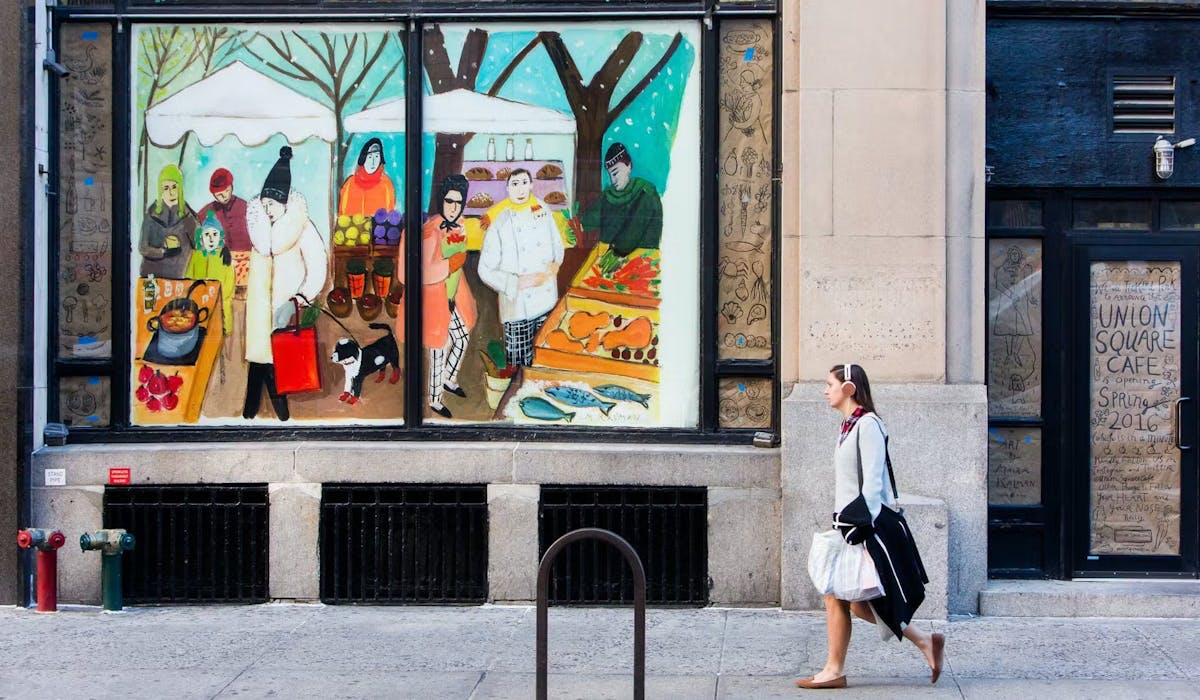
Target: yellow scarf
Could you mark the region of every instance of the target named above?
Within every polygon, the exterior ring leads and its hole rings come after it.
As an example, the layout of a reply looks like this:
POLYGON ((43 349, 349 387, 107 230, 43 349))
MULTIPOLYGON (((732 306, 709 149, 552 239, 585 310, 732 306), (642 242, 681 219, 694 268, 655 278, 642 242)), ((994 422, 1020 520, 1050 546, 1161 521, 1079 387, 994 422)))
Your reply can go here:
POLYGON ((488 209, 486 213, 481 216, 480 223, 481 227, 485 230, 504 212, 510 210, 518 211, 531 210, 535 212, 545 207, 541 201, 531 194, 529 198, 525 203, 519 204, 512 202, 510 198, 506 198, 488 209))

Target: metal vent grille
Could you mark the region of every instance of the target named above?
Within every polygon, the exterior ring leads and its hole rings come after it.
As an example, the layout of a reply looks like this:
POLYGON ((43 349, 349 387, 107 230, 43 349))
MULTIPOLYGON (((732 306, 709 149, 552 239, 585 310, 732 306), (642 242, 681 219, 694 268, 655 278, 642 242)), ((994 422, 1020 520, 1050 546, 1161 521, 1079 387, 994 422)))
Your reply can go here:
MULTIPOLYGON (((629 541, 643 562, 647 578, 647 603, 659 605, 704 605, 708 603, 707 540, 707 490, 702 487, 542 487, 539 514, 540 551, 543 555, 556 539, 569 531, 584 527, 597 527, 612 531, 629 541)), ((551 573, 549 599, 551 603, 614 604, 631 604, 633 599, 632 578, 622 556, 613 548, 594 539, 572 544, 560 555, 551 573)))
POLYGON ((486 486, 466 486, 325 485, 323 489, 320 527, 321 599, 327 603, 376 603, 387 604, 486 603, 487 589, 488 538, 486 486))
POLYGON ((1112 113, 1114 134, 1138 134, 1142 133, 1163 134, 1175 133, 1175 76, 1115 76, 1113 80, 1113 98, 1112 113))
POLYGON ((105 528, 123 528, 136 536, 136 549, 122 557, 123 596, 129 604, 213 603, 252 603, 268 601, 268 493, 265 485, 222 486, 160 486, 105 487, 103 520, 105 528))

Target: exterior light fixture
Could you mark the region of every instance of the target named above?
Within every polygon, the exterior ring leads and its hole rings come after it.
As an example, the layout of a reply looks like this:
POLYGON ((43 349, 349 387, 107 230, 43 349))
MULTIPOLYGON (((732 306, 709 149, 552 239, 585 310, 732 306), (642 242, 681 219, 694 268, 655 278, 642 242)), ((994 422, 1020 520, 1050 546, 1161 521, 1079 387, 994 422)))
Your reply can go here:
POLYGON ((1195 144, 1196 138, 1186 139, 1174 144, 1162 136, 1158 136, 1153 146, 1155 161, 1155 169, 1158 179, 1167 180, 1174 173, 1174 149, 1190 147, 1195 144))

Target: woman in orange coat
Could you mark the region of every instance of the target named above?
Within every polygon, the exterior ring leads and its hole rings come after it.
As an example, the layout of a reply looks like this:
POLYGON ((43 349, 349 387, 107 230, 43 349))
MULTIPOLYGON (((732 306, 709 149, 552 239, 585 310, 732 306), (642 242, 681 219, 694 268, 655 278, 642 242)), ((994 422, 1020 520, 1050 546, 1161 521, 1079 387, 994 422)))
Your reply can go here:
POLYGON ((382 149, 382 141, 378 138, 371 138, 361 149, 354 174, 346 179, 340 191, 338 210, 338 215, 371 217, 381 209, 389 213, 396 209, 396 197, 394 185, 384 170, 385 160, 382 149))
MULTIPOLYGON (((440 185, 439 214, 431 215, 422 228, 422 345, 429 350, 429 401, 432 412, 449 419, 453 415, 441 400, 446 391, 462 397, 467 396, 457 380, 471 331, 477 319, 476 303, 462 270, 466 257, 466 232, 461 220, 468 191, 468 182, 463 175, 453 174, 446 177, 440 185)), ((396 324, 396 336, 403 341, 405 324, 402 306, 396 324)), ((402 245, 397 273, 402 283, 404 254, 402 245)))

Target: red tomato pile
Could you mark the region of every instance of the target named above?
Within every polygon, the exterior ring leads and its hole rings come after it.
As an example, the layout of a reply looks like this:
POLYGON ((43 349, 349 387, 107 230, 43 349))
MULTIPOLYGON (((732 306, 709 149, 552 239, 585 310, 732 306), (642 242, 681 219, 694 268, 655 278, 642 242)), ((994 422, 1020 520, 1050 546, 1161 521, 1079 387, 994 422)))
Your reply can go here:
POLYGON ((135 398, 146 405, 147 410, 154 412, 175 410, 179 403, 178 393, 184 384, 184 379, 177 373, 171 376, 164 375, 161 371, 154 369, 147 365, 142 365, 138 373, 139 386, 135 393, 135 398))

